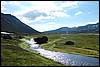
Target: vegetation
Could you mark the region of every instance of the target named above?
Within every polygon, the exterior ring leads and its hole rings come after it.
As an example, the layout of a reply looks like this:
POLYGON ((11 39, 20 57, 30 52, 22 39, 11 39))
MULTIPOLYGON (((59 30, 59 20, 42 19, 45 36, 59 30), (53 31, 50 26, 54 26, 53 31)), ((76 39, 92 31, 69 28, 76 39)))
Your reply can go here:
POLYGON ((39 54, 34 53, 34 51, 28 52, 31 50, 27 47, 29 47, 28 44, 20 40, 17 39, 19 38, 10 39, 12 40, 8 39, 5 39, 1 38, 1 66, 64 66, 64 65, 57 62, 55 62, 51 60, 38 55, 39 54))
POLYGON ((99 36, 98 35, 90 34, 86 34, 82 33, 84 34, 43 34, 48 37, 48 43, 47 43, 40 45, 41 47, 45 49, 57 51, 70 53, 83 55, 86 56, 94 57, 98 58, 99 56, 99 36), (74 42, 74 45, 68 45, 64 44, 68 41, 70 41, 74 42))
POLYGON ((7 39, 12 39, 12 37, 10 35, 6 34, 7 35, 2 35, 2 38, 7 39))
MULTIPOLYGON (((35 38, 43 36, 46 36, 48 38, 48 42, 44 44, 39 45, 42 47, 42 48, 55 51, 64 52, 75 54, 78 54, 86 56, 94 57, 99 58, 99 37, 98 35, 90 34, 40 34, 38 35, 29 35, 25 37, 26 39, 35 38), (67 44, 65 43, 69 41, 74 42, 74 45, 65 45, 67 44)), ((55 62, 51 60, 38 55, 34 50, 29 49, 29 45, 21 40, 24 40, 22 39, 19 40, 19 38, 9 39, 5 39, 1 38, 1 66, 64 66, 64 65, 57 62, 55 62)))

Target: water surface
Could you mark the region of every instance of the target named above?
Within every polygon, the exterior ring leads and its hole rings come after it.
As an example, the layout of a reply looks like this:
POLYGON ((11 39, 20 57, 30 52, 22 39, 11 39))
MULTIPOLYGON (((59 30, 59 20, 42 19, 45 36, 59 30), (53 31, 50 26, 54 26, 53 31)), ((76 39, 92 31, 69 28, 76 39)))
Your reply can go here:
POLYGON ((44 48, 39 47, 39 44, 35 44, 37 43, 33 41, 35 40, 32 38, 29 40, 23 40, 26 42, 29 44, 30 44, 30 49, 34 50, 42 56, 46 57, 47 58, 51 59, 57 62, 59 62, 63 64, 65 64, 71 66, 99 66, 99 59, 95 58, 93 58, 85 56, 78 55, 65 53, 63 52, 58 52, 42 49, 44 48))

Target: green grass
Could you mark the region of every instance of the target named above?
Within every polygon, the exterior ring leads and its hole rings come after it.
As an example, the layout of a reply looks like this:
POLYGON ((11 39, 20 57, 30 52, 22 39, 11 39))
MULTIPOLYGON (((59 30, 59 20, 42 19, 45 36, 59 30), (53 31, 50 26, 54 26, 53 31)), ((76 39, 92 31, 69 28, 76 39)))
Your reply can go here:
POLYGON ((24 43, 23 39, 19 39, 22 41, 23 41, 23 42, 18 45, 21 47, 21 48, 33 53, 36 53, 37 55, 37 52, 31 49, 30 48, 29 44, 25 42, 24 43))
MULTIPOLYGON (((38 35, 33 35, 27 36, 24 38, 29 39, 33 37, 34 38, 41 36, 43 36, 43 35, 48 37, 48 43, 42 44, 40 46, 45 49, 50 50, 62 52, 66 52, 69 53, 82 55, 87 56, 99 58, 99 37, 98 35, 90 34, 92 35, 84 34, 68 34, 70 35, 62 34, 64 35, 60 34, 42 34, 38 35), (66 40, 67 41, 72 41, 76 44, 72 45, 65 45, 66 40)), ((34 50, 29 49, 29 45, 21 40, 19 40, 16 38, 15 38, 11 40, 7 39, 2 39, 1 37, 1 66, 66 66, 57 62, 55 62, 51 60, 38 55, 34 50)))
POLYGON ((16 39, 8 40, 10 39, 2 39, 1 37, 1 66, 66 66, 57 62, 55 62, 51 60, 38 55, 39 54, 34 53, 33 50, 31 53, 28 45, 28 44, 20 40, 16 39))
POLYGON ((47 34, 49 35, 43 34, 47 36, 49 40, 48 43, 42 44, 41 47, 45 49, 57 51, 70 53, 74 54, 78 54, 86 56, 94 57, 99 58, 99 36, 98 35, 90 34, 92 35, 84 34, 68 34, 70 35, 62 34, 64 35, 60 34, 47 34), (66 40, 67 41, 72 41, 76 44, 72 45, 65 45, 66 40))

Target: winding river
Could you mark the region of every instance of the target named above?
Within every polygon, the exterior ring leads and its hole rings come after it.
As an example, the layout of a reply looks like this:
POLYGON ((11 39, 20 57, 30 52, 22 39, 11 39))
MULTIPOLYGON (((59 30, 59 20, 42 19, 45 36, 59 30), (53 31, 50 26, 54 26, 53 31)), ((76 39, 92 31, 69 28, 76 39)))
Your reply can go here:
POLYGON ((35 44, 37 43, 33 41, 35 40, 32 38, 29 40, 23 40, 26 42, 29 44, 30 44, 30 49, 34 50, 42 56, 46 57, 47 58, 51 59, 57 62, 59 62, 66 65, 73 66, 99 66, 99 59, 95 58, 93 58, 85 56, 78 55, 65 53, 63 52, 58 52, 42 49, 44 48, 39 47, 39 44, 35 44))

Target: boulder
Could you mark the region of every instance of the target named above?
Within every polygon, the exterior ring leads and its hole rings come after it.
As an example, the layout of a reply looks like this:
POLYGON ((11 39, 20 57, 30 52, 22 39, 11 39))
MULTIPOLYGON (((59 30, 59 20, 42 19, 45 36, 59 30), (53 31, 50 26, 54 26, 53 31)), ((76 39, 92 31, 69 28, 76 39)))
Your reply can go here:
POLYGON ((38 43, 37 44, 47 43, 48 39, 46 36, 41 36, 43 37, 34 38, 34 41, 38 43))
POLYGON ((68 41, 67 40, 66 45, 74 45, 74 42, 70 41, 68 41))

